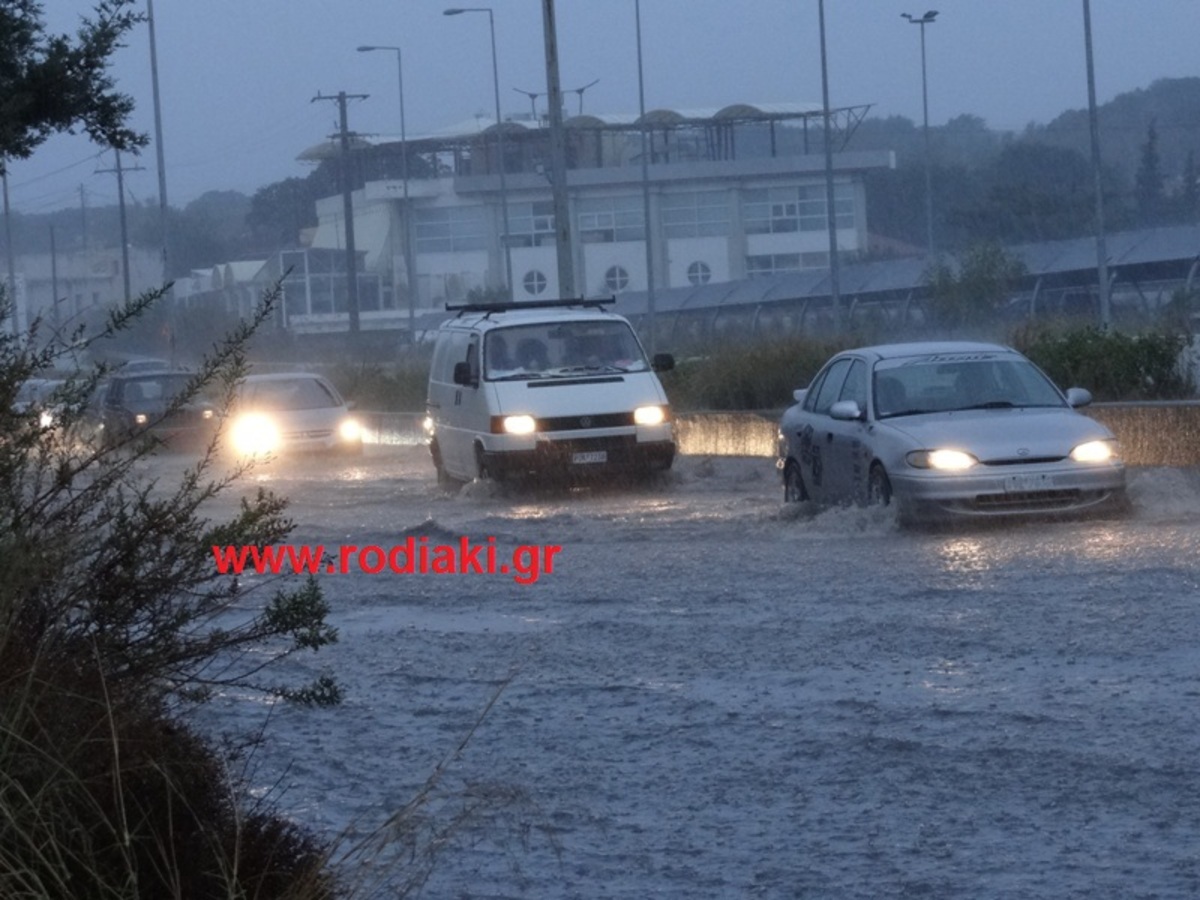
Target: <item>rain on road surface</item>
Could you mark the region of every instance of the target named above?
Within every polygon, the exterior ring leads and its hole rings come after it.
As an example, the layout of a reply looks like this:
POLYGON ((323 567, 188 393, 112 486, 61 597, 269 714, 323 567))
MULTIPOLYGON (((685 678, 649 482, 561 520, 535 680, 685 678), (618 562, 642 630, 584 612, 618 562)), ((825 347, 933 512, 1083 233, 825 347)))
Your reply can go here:
MULTIPOLYGON (((1134 514, 1125 520, 926 532, 901 531, 886 511, 785 509, 771 459, 683 457, 667 482, 645 488, 498 495, 477 484, 453 496, 438 489, 423 447, 371 447, 361 461, 278 463, 253 478, 292 498, 299 543, 390 546, 423 535, 432 543, 495 538, 496 546, 561 544, 554 571, 525 586, 504 575, 322 575, 341 642, 302 665, 330 665, 347 691, 343 706, 329 710, 275 708, 254 779, 299 821, 328 834, 366 832, 405 804, 501 692, 442 783, 476 798, 519 796, 445 852, 421 896, 591 898, 1182 897, 1200 894, 1200 577, 1200 472, 1168 469, 1133 470, 1134 514)), ((264 721, 262 705, 227 697, 207 713, 219 728, 254 729, 264 721)))

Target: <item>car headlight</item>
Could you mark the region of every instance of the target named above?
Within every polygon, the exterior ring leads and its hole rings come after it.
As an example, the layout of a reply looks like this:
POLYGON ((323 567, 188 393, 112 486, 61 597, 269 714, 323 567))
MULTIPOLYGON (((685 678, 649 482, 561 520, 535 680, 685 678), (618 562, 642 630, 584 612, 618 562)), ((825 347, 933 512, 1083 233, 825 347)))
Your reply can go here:
POLYGON ((963 451, 951 449, 938 449, 934 450, 915 451, 908 454, 906 460, 910 466, 918 468, 933 469, 945 471, 962 471, 970 468, 977 464, 978 460, 972 455, 963 451))
POLYGON ((233 448, 239 455, 261 455, 270 453, 279 447, 279 433, 277 428, 269 418, 260 414, 246 414, 236 419, 230 433, 233 448))
POLYGON ((134 415, 134 420, 135 424, 141 426, 147 424, 148 420, 148 416, 144 413, 138 413, 134 415))
POLYGON ((666 418, 666 411, 664 407, 660 406, 643 406, 635 409, 633 416, 635 424, 640 425, 650 426, 662 424, 666 418))
POLYGON ((502 422, 502 428, 504 433, 520 435, 525 435, 534 433, 536 429, 536 422, 533 416, 529 415, 513 415, 503 417, 502 422))
POLYGON ((351 443, 361 440, 362 436, 362 430, 358 421, 352 418, 347 418, 340 423, 338 430, 341 440, 351 443))
POLYGON ((1116 440, 1095 440, 1083 443, 1073 448, 1069 457, 1076 462, 1093 463, 1106 462, 1117 458, 1119 454, 1116 440))
POLYGON ((44 410, 39 413, 39 423, 42 428, 50 428, 54 423, 54 417, 51 412, 44 410))

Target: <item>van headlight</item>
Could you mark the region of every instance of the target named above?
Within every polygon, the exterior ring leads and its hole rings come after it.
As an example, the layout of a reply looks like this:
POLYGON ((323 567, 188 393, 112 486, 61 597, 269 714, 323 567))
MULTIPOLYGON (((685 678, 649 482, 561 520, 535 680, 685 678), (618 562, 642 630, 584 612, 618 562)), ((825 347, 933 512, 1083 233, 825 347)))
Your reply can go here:
POLYGON ((504 433, 518 435, 526 435, 534 433, 536 429, 536 422, 533 416, 529 415, 514 415, 503 417, 502 426, 504 433))
POLYGON ((633 416, 634 421, 636 425, 652 426, 662 424, 666 419, 666 411, 664 407, 655 405, 656 406, 646 406, 635 408, 633 416))

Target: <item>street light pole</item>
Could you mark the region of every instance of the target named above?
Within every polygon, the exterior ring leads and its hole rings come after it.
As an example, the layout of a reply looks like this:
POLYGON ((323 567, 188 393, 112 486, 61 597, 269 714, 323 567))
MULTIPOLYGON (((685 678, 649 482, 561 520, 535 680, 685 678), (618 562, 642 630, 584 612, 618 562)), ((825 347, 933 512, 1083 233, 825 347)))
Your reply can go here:
POLYGON ((1092 45, 1090 7, 1089 0, 1083 0, 1083 10, 1085 41, 1091 153, 1095 198, 1095 216, 1097 265, 1101 327, 1106 330, 1111 326, 1111 315, 1103 200, 1103 187, 1092 45))
POLYGON ((824 0, 819 0, 818 8, 819 18, 821 68, 823 103, 823 114, 827 223, 829 246, 830 292, 831 304, 835 331, 840 332, 842 327, 840 288, 840 268, 837 233, 834 183, 833 178, 831 122, 827 62, 824 5, 824 0))
POLYGON ((920 25, 922 87, 923 105, 923 131, 927 232, 927 244, 928 252, 931 257, 935 254, 932 193, 928 100, 926 68, 926 55, 925 26, 933 23, 938 14, 938 10, 929 10, 919 18, 907 13, 902 13, 902 17, 908 20, 910 24, 920 25))
POLYGON ((640 0, 635 0, 635 7, 639 108, 639 127, 641 150, 641 174, 643 201, 644 233, 647 280, 647 334, 650 353, 652 358, 656 352, 656 320, 653 246, 651 240, 650 190, 649 186, 647 135, 645 117, 645 104, 640 6, 640 0))
POLYGON ((357 47, 358 52, 368 52, 378 50, 394 50, 397 58, 399 97, 400 133, 402 149, 401 171, 403 187, 403 243, 402 247, 405 264, 408 301, 409 338, 411 344, 416 342, 415 319, 415 312, 417 301, 417 284, 412 236, 412 215, 409 191, 409 167, 406 137, 402 56, 401 48, 394 46, 381 46, 367 45, 357 47))
POLYGON ((509 238, 509 222, 506 177, 506 165, 504 143, 504 132, 501 114, 496 43, 493 10, 489 8, 452 8, 444 10, 444 15, 451 16, 474 12, 487 12, 491 39, 491 44, 495 109, 499 162, 501 209, 503 224, 501 238, 504 253, 506 280, 506 289, 511 300, 513 292, 513 284, 511 250, 509 238))

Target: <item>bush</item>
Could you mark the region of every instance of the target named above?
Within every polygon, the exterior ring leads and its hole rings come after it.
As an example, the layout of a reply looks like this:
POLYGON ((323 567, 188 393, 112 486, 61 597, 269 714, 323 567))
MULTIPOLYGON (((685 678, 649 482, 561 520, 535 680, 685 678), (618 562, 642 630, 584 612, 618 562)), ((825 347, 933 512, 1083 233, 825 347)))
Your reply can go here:
MULTIPOLYGON (((87 403, 107 371, 104 366, 81 369, 74 360, 129 326, 161 296, 157 291, 115 310, 99 333, 40 339, 38 322, 25 334, 13 335, 0 305, 0 896, 121 897, 320 897, 332 895, 321 848, 295 826, 256 803, 246 803, 219 756, 179 723, 178 712, 217 689, 234 687, 307 702, 335 703, 340 692, 327 674, 307 684, 272 683, 272 663, 299 650, 314 651, 337 639, 316 583, 276 590, 249 608, 237 581, 217 574, 212 546, 281 544, 291 531, 284 500, 260 489, 228 521, 211 522, 204 511, 243 471, 218 472, 214 443, 172 486, 144 482, 139 474, 157 445, 146 438, 101 447, 76 438, 87 403), (68 380, 50 397, 56 420, 44 425, 37 409, 17 409, 16 393, 25 380, 65 370, 68 380)), ((227 403, 245 368, 242 347, 279 295, 270 292, 256 315, 213 349, 174 408, 194 398, 206 385, 219 387, 227 403)))
POLYGON ((662 381, 673 408, 682 411, 713 410, 754 410, 777 409, 791 405, 793 390, 807 386, 820 367, 832 355, 847 346, 847 339, 824 339, 800 336, 757 342, 741 342, 723 346, 706 355, 678 360, 676 370, 663 373, 662 381))
POLYGON ((1190 344, 1190 335, 1181 331, 1157 331, 1134 335, 1088 327, 1070 330, 1044 329, 1028 329, 1017 332, 1012 339, 1013 345, 1037 364, 1062 388, 1077 386, 1087 388, 1099 401, 1163 400, 1190 397, 1195 389, 1184 355, 1190 344))

